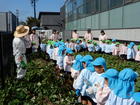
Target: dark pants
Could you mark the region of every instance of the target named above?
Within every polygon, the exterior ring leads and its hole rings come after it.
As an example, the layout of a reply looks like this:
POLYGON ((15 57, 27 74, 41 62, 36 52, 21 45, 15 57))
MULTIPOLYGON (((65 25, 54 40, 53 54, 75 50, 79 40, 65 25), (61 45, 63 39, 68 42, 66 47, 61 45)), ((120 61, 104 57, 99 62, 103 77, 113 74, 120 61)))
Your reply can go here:
POLYGON ((126 61, 136 61, 133 59, 129 59, 126 61))
POLYGON ((27 61, 30 61, 30 55, 32 52, 32 48, 27 48, 26 50, 26 54, 25 54, 27 58, 27 61))
POLYGON ((108 53, 105 54, 112 55, 112 52, 108 53))
POLYGON ((26 55, 30 55, 32 52, 32 48, 27 48, 26 51, 26 55))
POLYGON ((123 54, 119 56, 121 57, 121 58, 126 60, 127 59, 127 55, 123 54))

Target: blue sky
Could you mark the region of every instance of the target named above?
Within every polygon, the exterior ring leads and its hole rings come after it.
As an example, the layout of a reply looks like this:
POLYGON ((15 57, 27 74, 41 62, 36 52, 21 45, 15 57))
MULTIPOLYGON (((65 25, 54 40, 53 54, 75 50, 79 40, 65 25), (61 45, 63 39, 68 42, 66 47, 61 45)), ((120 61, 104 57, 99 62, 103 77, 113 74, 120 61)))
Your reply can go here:
MULTIPOLYGON (((27 20, 25 19, 29 16, 33 16, 33 8, 30 3, 30 0, 0 0, 0 12, 4 12, 11 11, 14 13, 16 13, 16 9, 20 10, 19 11, 19 16, 20 20, 27 20)), ((64 0, 38 0, 37 5, 37 13, 39 13, 41 11, 46 11, 53 12, 60 11, 60 7, 64 4, 64 0)))

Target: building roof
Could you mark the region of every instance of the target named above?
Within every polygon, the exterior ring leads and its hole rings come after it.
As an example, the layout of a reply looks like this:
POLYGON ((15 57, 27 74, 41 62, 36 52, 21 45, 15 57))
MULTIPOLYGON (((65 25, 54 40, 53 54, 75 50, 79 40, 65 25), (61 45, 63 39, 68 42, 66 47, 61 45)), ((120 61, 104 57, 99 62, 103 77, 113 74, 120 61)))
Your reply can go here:
POLYGON ((60 15, 60 12, 40 12, 39 15, 38 19, 42 18, 41 17, 41 15, 60 15))

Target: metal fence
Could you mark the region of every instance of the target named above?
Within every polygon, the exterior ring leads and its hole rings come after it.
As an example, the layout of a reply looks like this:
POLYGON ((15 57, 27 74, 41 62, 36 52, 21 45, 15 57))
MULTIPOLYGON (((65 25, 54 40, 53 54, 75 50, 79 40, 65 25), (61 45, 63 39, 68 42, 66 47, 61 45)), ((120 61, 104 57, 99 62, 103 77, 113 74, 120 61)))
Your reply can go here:
POLYGON ((13 53, 12 49, 12 45, 13 35, 8 33, 4 33, 0 32, 0 87, 4 87, 4 83, 8 76, 9 77, 14 76, 15 72, 15 68, 14 70, 15 67, 13 53))

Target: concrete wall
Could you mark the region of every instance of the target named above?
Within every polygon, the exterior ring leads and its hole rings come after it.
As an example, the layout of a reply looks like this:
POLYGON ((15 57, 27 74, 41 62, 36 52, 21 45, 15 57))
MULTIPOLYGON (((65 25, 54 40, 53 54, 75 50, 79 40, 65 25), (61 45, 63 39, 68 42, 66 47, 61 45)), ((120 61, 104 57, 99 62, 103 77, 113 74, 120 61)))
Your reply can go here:
MULTIPOLYGON (((140 41, 140 29, 120 29, 118 30, 105 30, 105 32, 108 36, 110 39, 117 38, 115 39, 122 40, 137 41, 140 41)), ((92 33, 94 38, 98 38, 100 34, 100 30, 93 30, 92 33)), ((84 35, 86 31, 78 31, 79 35, 82 36, 84 35)))
POLYGON ((40 25, 43 27, 45 27, 49 29, 53 29, 52 30, 54 29, 59 31, 63 30, 61 29, 62 27, 61 26, 62 22, 60 16, 61 15, 52 15, 44 14, 42 15, 41 16, 40 21, 40 25))
POLYGON ((10 12, 0 12, 0 32, 14 32, 16 28, 17 24, 17 19, 15 15, 10 12))
POLYGON ((6 13, 2 12, 4 13, 0 13, 0 31, 4 32, 7 31, 8 26, 7 28, 7 22, 6 13))

